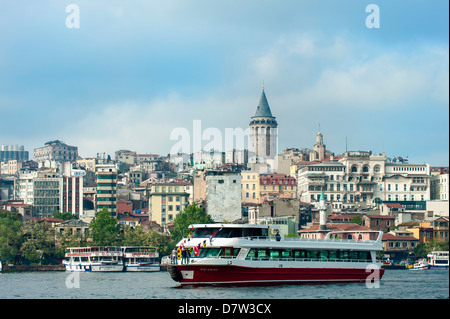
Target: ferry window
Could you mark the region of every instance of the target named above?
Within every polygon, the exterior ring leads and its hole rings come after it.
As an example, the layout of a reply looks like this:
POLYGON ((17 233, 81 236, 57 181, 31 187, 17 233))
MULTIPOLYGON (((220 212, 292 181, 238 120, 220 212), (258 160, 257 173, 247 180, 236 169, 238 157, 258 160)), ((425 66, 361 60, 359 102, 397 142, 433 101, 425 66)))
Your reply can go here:
POLYGON ((340 251, 340 259, 343 260, 348 260, 349 256, 349 252, 347 251, 340 251))
POLYGON ((257 257, 260 259, 266 259, 268 258, 266 250, 258 250, 257 253, 257 257))
POLYGON ((255 249, 251 249, 249 253, 248 253, 246 258, 247 260, 251 260, 255 259, 256 255, 256 251, 255 249))
POLYGON ((209 257, 216 257, 220 256, 222 252, 222 248, 204 248, 200 251, 199 256, 200 258, 209 257))
POLYGON ((291 258, 292 256, 292 251, 282 251, 281 256, 282 254, 282 258, 291 258))
POLYGON ((366 251, 363 251, 359 252, 360 261, 361 260, 369 261, 371 260, 370 255, 370 253, 366 251))
POLYGON ((320 260, 323 261, 327 261, 328 259, 328 251, 320 251, 320 260))
POLYGON ((356 251, 350 251, 350 259, 353 260, 357 260, 358 258, 358 252, 356 251))
POLYGON ((270 259, 275 259, 273 258, 277 259, 279 258, 280 252, 277 250, 270 250, 270 259))
POLYGON ((329 251, 329 259, 334 260, 338 259, 337 255, 337 251, 329 251))

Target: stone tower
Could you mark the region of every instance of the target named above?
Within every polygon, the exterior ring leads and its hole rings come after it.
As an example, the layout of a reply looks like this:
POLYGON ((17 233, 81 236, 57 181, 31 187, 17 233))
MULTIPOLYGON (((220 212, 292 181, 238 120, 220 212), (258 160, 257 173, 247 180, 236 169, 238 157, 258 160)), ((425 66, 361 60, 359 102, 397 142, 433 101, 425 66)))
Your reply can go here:
POLYGON ((272 115, 265 93, 263 84, 261 96, 255 114, 251 119, 249 126, 250 128, 249 163, 270 163, 271 160, 276 162, 277 148, 277 128, 278 124, 275 117, 272 115))
POLYGON ((326 149, 326 145, 323 144, 323 135, 320 130, 320 128, 319 127, 319 131, 316 135, 316 142, 314 145, 314 155, 312 159, 310 160, 315 160, 322 161, 325 157, 326 149))

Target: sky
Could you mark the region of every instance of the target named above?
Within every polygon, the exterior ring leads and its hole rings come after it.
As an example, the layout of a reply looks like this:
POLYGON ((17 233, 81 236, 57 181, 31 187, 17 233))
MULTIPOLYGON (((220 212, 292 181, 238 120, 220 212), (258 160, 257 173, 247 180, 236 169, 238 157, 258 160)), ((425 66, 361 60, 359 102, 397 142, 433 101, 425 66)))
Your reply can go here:
MULTIPOLYGON (((81 157, 94 157, 98 153, 114 154, 117 150, 126 149, 142 153, 167 155, 177 141, 170 134, 181 127, 190 133, 191 151, 195 151, 194 123, 201 123, 201 132, 214 127, 225 135, 225 128, 247 128, 259 101, 263 81, 270 108, 278 123, 278 152, 288 148, 313 148, 319 124, 327 149, 338 155, 348 150, 361 150, 408 158, 410 163, 449 166, 449 2, 441 0, 420 1, 352 0, 341 1, 329 0, 240 0, 170 0, 160 1, 28 0, 18 1, 0 0, 0 145, 24 145, 31 158, 34 149, 56 139, 77 147, 81 157), (71 3, 79 9, 79 26, 70 28, 76 21, 71 3), (369 17, 369 22, 379 21, 379 28, 369 28, 365 21, 369 17), (377 4, 378 11, 365 10, 369 4, 377 4)), ((199 142, 204 147, 208 140, 204 139, 199 142)))

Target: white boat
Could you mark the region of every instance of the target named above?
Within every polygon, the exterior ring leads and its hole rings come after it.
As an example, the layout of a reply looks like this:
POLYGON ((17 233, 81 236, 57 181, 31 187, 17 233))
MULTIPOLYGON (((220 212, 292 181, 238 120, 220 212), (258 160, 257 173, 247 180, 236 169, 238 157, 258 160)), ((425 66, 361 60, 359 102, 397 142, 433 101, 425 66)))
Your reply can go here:
POLYGON ((449 267, 449 251, 432 251, 431 253, 427 255, 428 263, 432 269, 433 268, 448 269, 449 267))
POLYGON ((381 279, 385 271, 381 267, 381 262, 376 260, 376 252, 382 250, 382 232, 376 231, 368 231, 371 240, 340 239, 348 237, 343 235, 350 232, 329 232, 324 239, 306 239, 277 237, 273 235, 278 227, 266 225, 230 224, 198 224, 190 226, 192 234, 189 239, 184 239, 177 244, 179 250, 182 246, 191 250, 191 257, 178 259, 176 264, 168 265, 168 270, 173 280, 178 281, 182 285, 236 285, 325 283, 348 282, 362 282, 381 279))
POLYGON ((123 252, 123 256, 125 271, 134 272, 145 272, 160 271, 159 254, 156 247, 136 246, 127 246, 122 248, 123 252))
POLYGON ((63 261, 67 271, 79 271, 108 272, 123 271, 123 255, 121 247, 111 246, 105 246, 101 247, 73 247, 67 248, 67 253, 65 254, 66 260, 63 261))
POLYGON ((421 259, 414 263, 413 267, 409 268, 411 270, 425 270, 430 268, 430 266, 427 261, 426 259, 421 259))

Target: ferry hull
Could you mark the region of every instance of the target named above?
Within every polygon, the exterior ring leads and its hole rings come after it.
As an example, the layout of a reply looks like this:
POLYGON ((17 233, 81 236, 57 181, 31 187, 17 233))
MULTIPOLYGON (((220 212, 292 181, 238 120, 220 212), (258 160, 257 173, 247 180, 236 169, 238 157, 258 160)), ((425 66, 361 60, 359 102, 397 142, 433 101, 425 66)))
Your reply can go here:
POLYGON ((125 271, 130 272, 155 272, 160 271, 160 266, 158 265, 127 265, 125 271))
POLYGON ((384 275, 384 269, 379 269, 376 275, 370 270, 363 268, 308 268, 256 267, 247 267, 231 265, 177 265, 175 266, 169 266, 168 270, 174 280, 179 281, 181 285, 273 285, 296 284, 318 284, 329 283, 352 282, 364 282, 375 277, 378 281, 384 275))
POLYGON ((123 271, 123 265, 121 264, 114 265, 102 264, 70 264, 66 263, 65 265, 66 267, 66 271, 83 272, 119 272, 123 271))

